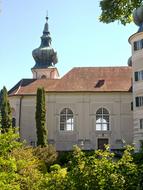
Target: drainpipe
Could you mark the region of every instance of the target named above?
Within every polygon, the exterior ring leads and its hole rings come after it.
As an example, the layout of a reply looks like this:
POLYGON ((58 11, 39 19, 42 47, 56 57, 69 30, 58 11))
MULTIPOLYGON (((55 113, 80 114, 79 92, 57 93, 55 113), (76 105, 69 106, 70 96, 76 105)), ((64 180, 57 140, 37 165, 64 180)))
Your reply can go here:
POLYGON ((20 133, 21 125, 21 121, 22 107, 22 102, 23 96, 20 96, 20 100, 19 109, 19 135, 20 133))

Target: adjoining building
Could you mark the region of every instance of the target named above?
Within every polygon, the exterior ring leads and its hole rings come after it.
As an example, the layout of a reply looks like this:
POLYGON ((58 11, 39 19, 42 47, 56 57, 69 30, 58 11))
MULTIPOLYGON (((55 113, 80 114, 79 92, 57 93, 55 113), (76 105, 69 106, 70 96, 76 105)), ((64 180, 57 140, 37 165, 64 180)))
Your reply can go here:
POLYGON ((143 32, 141 30, 129 38, 132 48, 132 56, 129 60, 128 66, 122 67, 80 67, 74 68, 62 77, 60 78, 58 71, 55 65, 58 61, 56 52, 51 46, 51 39, 48 24, 48 17, 46 17, 46 21, 41 39, 41 44, 39 48, 35 49, 32 53, 35 60, 35 66, 32 68, 33 78, 29 79, 23 79, 16 84, 9 92, 10 101, 13 112, 13 120, 16 126, 19 126, 21 140, 26 140, 28 144, 35 146, 36 142, 35 112, 36 108, 36 93, 38 87, 44 87, 46 94, 46 113, 48 133, 48 139, 49 143, 54 144, 57 150, 71 150, 74 144, 76 144, 87 150, 103 148, 105 144, 110 144, 112 150, 116 150, 120 149, 126 144, 135 144, 136 150, 139 150, 143 139, 143 42, 143 32))

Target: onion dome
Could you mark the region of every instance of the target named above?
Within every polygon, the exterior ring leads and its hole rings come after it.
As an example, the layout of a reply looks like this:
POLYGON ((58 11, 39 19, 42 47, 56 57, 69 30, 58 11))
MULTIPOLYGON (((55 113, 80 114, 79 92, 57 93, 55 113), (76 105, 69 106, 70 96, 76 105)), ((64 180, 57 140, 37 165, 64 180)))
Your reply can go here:
POLYGON ((42 69, 47 68, 52 66, 53 68, 54 66, 58 61, 57 56, 57 54, 51 46, 51 41, 52 41, 51 39, 49 30, 48 25, 48 17, 46 17, 46 22, 44 27, 43 34, 41 38, 41 43, 40 47, 33 50, 32 54, 34 59, 36 63, 34 67, 32 68, 35 69, 40 69, 40 68, 42 69))
POLYGON ((139 29, 138 32, 143 32, 143 6, 140 7, 134 10, 133 14, 133 18, 134 22, 138 27, 139 25, 139 29))

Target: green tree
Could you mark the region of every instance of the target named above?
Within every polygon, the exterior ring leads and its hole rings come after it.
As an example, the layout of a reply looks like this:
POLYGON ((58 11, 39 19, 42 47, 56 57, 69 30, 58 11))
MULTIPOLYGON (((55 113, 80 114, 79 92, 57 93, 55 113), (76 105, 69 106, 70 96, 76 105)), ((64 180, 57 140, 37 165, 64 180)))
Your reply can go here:
POLYGON ((20 190, 20 184, 16 182, 19 178, 19 176, 17 172, 17 168, 15 158, 10 155, 13 150, 17 148, 21 147, 21 143, 17 141, 18 137, 18 134, 13 133, 12 129, 11 128, 8 132, 1 134, 0 135, 0 188, 4 190, 12 190, 10 189, 20 190))
POLYGON ((1 106, 0 104, 1 119, 1 125, 2 131, 1 129, 2 133, 9 131, 7 130, 12 127, 12 114, 10 104, 8 99, 8 95, 6 87, 3 87, 2 91, 1 89, 1 95, 0 102, 1 106))
POLYGON ((66 168, 62 168, 58 165, 57 164, 52 166, 51 167, 51 171, 50 173, 46 173, 44 176, 43 180, 41 180, 41 184, 39 189, 46 190, 66 190, 66 189, 70 190, 73 188, 69 186, 66 185, 70 182, 68 182, 66 176, 67 178, 67 170, 66 168))
POLYGON ((74 190, 80 189, 85 190, 90 190, 88 189, 97 190, 134 190, 138 187, 139 181, 139 173, 137 169, 137 165, 133 162, 133 159, 130 152, 132 150, 131 147, 127 147, 121 159, 117 160, 114 159, 114 154, 109 151, 109 146, 108 148, 107 146, 105 151, 100 150, 96 151, 91 155, 87 155, 83 152, 77 147, 75 147, 73 157, 71 161, 71 165, 68 169, 67 178, 67 189, 74 190))
POLYGON ((33 149, 33 153, 37 158, 45 163, 47 169, 49 169, 49 168, 57 159, 57 154, 56 150, 54 146, 49 144, 50 145, 48 145, 45 147, 39 147, 41 146, 36 147, 33 149))
POLYGON ((42 147, 47 146, 47 137, 46 120, 46 115, 45 98, 45 92, 44 88, 39 88, 37 89, 36 106, 36 111, 35 116, 36 120, 37 138, 37 145, 42 147))
POLYGON ((34 156, 32 147, 26 147, 23 143, 19 142, 18 143, 19 135, 15 133, 13 129, 9 129, 9 131, 0 135, 0 189, 5 190, 36 190, 40 189, 42 190, 39 186, 43 177, 43 171, 45 171, 45 164, 35 156, 34 156))
POLYGON ((104 22, 105 23, 110 23, 116 21, 116 20, 121 22, 124 26, 126 23, 130 23, 132 20, 132 14, 134 9, 141 6, 143 1, 141 0, 101 0, 100 2, 101 12, 102 10, 100 17, 100 21, 104 22))

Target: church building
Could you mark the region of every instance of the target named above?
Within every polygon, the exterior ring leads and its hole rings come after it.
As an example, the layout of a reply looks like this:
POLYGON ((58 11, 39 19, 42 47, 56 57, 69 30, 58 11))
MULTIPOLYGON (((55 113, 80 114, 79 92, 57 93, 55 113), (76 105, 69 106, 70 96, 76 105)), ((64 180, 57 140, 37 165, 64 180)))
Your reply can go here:
POLYGON ((36 64, 32 67, 33 78, 20 80, 9 92, 10 103, 12 108, 13 120, 16 126, 18 126, 21 140, 26 140, 29 145, 36 146, 36 124, 35 120, 36 102, 36 93, 38 87, 44 87, 46 94, 46 123, 48 131, 48 139, 49 143, 54 145, 58 151, 64 151, 71 150, 74 144, 76 144, 85 150, 102 149, 105 144, 110 144, 111 150, 117 150, 122 148, 127 144, 134 144, 137 151, 139 150, 143 141, 143 27, 129 38, 129 42, 132 48, 132 56, 128 62, 128 66, 116 67, 77 67, 73 68, 66 74, 62 77, 59 76, 58 70, 55 65, 58 61, 57 54, 51 46, 51 39, 48 24, 48 17, 46 17, 46 21, 41 39, 41 43, 40 47, 33 50, 32 54, 36 64))

